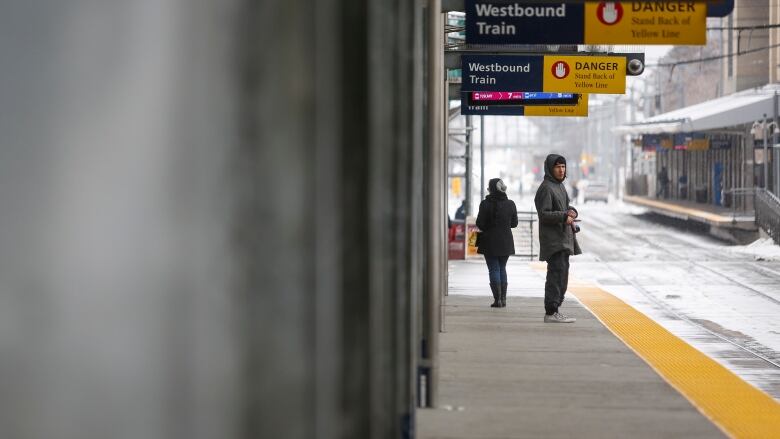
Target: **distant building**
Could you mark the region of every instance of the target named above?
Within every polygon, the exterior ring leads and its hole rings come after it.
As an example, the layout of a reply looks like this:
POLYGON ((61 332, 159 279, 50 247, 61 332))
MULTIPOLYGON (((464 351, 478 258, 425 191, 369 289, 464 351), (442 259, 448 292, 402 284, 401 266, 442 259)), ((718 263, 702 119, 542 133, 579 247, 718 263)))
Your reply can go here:
MULTIPOLYGON (((770 45, 770 31, 766 29, 746 29, 742 30, 720 31, 723 33, 721 50, 724 55, 728 55, 722 63, 722 78, 724 95, 764 85, 770 82, 777 82, 777 49, 771 50, 774 61, 774 68, 770 68, 770 50, 765 49, 770 45)), ((733 12, 727 17, 720 19, 720 27, 737 29, 770 24, 770 16, 773 16, 776 24, 778 6, 777 2, 772 2, 771 8, 768 0, 735 0, 735 7, 733 12)), ((777 39, 777 30, 772 32, 777 39)))

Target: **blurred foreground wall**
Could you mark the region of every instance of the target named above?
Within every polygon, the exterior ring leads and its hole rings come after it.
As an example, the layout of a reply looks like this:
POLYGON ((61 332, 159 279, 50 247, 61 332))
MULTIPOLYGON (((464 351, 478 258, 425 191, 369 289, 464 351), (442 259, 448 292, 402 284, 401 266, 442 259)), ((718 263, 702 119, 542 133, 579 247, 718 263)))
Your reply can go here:
POLYGON ((422 282, 422 243, 421 8, 415 1, 111 0, 13 0, 0 2, 0 300, 0 438, 274 438, 399 437, 412 428, 418 326, 415 318, 422 282))

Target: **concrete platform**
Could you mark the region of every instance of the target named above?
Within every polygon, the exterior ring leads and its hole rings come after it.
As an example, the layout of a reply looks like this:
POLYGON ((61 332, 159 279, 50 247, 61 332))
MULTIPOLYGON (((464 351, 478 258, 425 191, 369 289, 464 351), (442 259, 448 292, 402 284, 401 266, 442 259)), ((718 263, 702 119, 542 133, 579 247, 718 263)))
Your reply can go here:
POLYGON ((727 208, 706 204, 675 200, 664 200, 647 197, 625 195, 622 201, 641 206, 656 214, 686 222, 695 223, 703 227, 712 235, 720 239, 739 244, 745 244, 755 241, 759 236, 758 228, 755 222, 755 212, 734 211, 727 208))
POLYGON ((487 274, 483 261, 464 261, 451 266, 450 291, 464 293, 445 297, 445 331, 440 338, 440 408, 417 410, 417 438, 664 438, 710 438, 725 437, 723 433, 572 297, 566 302, 563 311, 579 320, 573 324, 544 324, 542 299, 543 273, 534 272, 528 262, 513 259, 510 263, 508 308, 489 309, 490 298, 486 282, 487 274))

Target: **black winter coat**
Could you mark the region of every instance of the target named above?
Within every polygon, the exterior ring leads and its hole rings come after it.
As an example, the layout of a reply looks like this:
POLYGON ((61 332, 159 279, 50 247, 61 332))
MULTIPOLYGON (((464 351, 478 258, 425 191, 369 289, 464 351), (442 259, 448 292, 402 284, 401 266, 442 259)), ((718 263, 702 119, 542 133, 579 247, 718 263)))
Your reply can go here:
POLYGON ((480 244, 478 248, 478 253, 490 256, 507 256, 515 254, 514 242, 511 229, 518 225, 517 209, 515 203, 502 192, 488 195, 480 204, 476 224, 481 231, 480 244))
POLYGON ((569 198, 564 185, 553 177, 552 168, 559 156, 551 153, 545 161, 545 175, 544 180, 536 192, 535 203, 539 220, 540 261, 545 261, 554 254, 561 251, 565 251, 570 255, 577 255, 582 253, 571 225, 565 224, 568 209, 576 211, 569 203, 569 198))

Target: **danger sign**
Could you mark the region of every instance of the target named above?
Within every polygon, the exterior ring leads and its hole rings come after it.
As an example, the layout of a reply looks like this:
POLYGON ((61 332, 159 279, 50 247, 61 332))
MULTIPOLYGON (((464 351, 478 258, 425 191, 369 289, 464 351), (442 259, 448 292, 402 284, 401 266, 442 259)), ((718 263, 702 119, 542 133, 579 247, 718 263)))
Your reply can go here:
POLYGON ((544 62, 545 66, 544 91, 557 92, 586 93, 621 94, 625 92, 625 75, 626 61, 625 57, 596 56, 592 57, 576 56, 545 56, 544 62))
POLYGON ((470 44, 645 44, 702 45, 706 43, 706 20, 708 5, 707 0, 691 1, 668 0, 624 1, 592 1, 568 3, 527 2, 506 0, 465 0, 466 20, 466 42, 470 44))
POLYGON ((554 63, 551 69, 552 74, 555 78, 559 79, 563 79, 568 76, 571 69, 567 63, 563 61, 558 62, 554 63))
POLYGON ((620 2, 600 2, 597 8, 596 14, 599 21, 603 24, 609 26, 616 24, 623 18, 623 8, 620 2))
POLYGON ((585 4, 585 25, 584 40, 586 44, 659 44, 682 45, 706 45, 706 26, 707 6, 706 2, 686 1, 651 1, 618 2, 589 2, 585 4))

